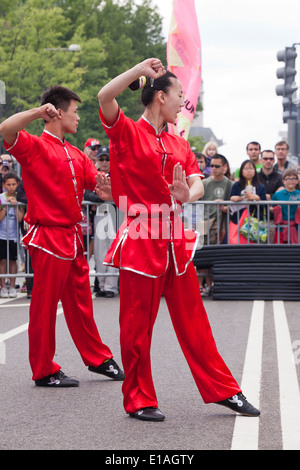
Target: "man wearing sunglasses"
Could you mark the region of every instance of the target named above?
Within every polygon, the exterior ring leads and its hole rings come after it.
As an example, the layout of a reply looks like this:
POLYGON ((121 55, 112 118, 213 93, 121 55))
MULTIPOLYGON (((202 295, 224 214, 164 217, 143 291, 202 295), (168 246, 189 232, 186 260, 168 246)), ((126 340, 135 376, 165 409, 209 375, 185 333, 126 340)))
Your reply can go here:
POLYGON ((10 173, 12 171, 14 171, 13 166, 13 159, 11 155, 7 153, 3 154, 1 156, 2 163, 5 162, 8 164, 9 169, 10 173))
MULTIPOLYGON (((204 201, 220 201, 229 200, 233 181, 229 180, 225 175, 227 168, 227 160, 222 154, 215 154, 211 159, 211 176, 203 180, 204 190, 205 190, 203 198, 204 201)), ((227 207, 219 204, 219 205, 205 205, 204 224, 204 244, 220 244, 225 242, 226 232, 226 215, 227 207)), ((202 285, 200 289, 203 297, 211 295, 212 289, 212 276, 211 272, 205 277, 206 287, 204 287, 202 279, 202 285)))
POLYGON ((92 160, 96 167, 98 168, 97 155, 97 153, 99 149, 101 146, 101 144, 99 140, 92 138, 88 138, 90 139, 87 139, 84 145, 84 152, 88 157, 88 158, 92 160))
POLYGON ((106 173, 109 173, 110 167, 109 152, 109 148, 106 146, 100 146, 98 149, 97 153, 98 169, 106 173))
POLYGON ((264 184, 266 189, 266 194, 267 200, 271 200, 272 195, 280 188, 283 186, 282 178, 281 174, 276 171, 273 166, 275 161, 275 156, 273 150, 264 150, 261 155, 262 165, 261 171, 258 173, 258 177, 259 183, 264 184))
MULTIPOLYGON (((229 200, 231 189, 233 185, 233 181, 229 180, 225 175, 225 169, 227 162, 224 156, 219 154, 217 154, 212 157, 211 162, 211 177, 210 177, 203 181, 205 192, 203 199, 209 201, 215 200, 219 201, 224 200, 229 200)), ((218 208, 220 206, 209 205, 209 217, 211 218, 216 217, 218 208)), ((224 213, 226 210, 224 207, 224 213)))

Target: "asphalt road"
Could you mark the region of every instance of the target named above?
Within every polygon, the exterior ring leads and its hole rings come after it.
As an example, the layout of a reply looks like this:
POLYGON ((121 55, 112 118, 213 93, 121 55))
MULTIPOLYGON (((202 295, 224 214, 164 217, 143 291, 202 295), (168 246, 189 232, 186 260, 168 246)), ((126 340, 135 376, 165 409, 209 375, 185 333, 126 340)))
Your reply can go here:
MULTIPOLYGON (((162 459, 163 452, 178 455, 195 455, 198 450, 282 450, 290 448, 300 449, 300 399, 299 395, 300 357, 300 320, 299 302, 240 302, 204 300, 218 348, 237 381, 248 387, 242 391, 250 401, 261 409, 260 418, 237 417, 234 413, 217 405, 203 403, 177 341, 169 317, 164 298, 162 302, 153 335, 152 356, 153 376, 161 411, 166 415, 166 421, 157 423, 145 423, 128 417, 123 410, 121 384, 89 372, 82 362, 69 334, 63 314, 57 316, 57 342, 56 359, 61 365, 64 372, 80 381, 79 388, 63 389, 52 389, 36 387, 32 381, 28 358, 27 322, 29 301, 20 294, 16 300, 0 300, 0 450, 102 450, 102 459, 115 459, 122 457, 122 452, 128 451, 126 456, 137 455, 135 451, 147 450, 155 453, 155 459, 162 459)), ((119 297, 112 299, 94 298, 95 317, 102 339, 112 350, 116 360, 120 363, 118 312, 119 297)), ((133 461, 126 461, 131 467, 139 466, 133 461)), ((165 463, 157 460, 149 463, 165 463)))

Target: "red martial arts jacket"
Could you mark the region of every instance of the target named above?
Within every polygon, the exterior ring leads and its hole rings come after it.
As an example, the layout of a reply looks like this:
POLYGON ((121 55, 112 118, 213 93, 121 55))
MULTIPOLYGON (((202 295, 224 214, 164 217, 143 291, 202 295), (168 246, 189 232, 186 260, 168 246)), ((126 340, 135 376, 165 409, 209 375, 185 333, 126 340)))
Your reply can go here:
POLYGON ((81 204, 85 189, 94 190, 96 185, 95 177, 97 170, 91 160, 81 151, 67 142, 44 130, 41 136, 34 136, 23 130, 19 132, 15 143, 10 148, 5 142, 5 147, 17 160, 21 166, 23 183, 27 200, 27 212, 24 220, 31 226, 23 239, 24 247, 34 246, 62 259, 74 259, 77 253, 78 243, 82 243, 81 228, 79 224, 83 219, 81 204))
POLYGON ((196 159, 187 141, 182 138, 168 133, 164 130, 158 135, 156 130, 143 116, 136 122, 126 117, 121 109, 117 120, 113 126, 107 126, 100 109, 99 115, 105 130, 110 140, 110 170, 113 198, 115 203, 126 215, 125 219, 105 258, 104 263, 122 269, 126 269, 152 277, 157 277, 165 273, 169 263, 169 257, 173 256, 176 274, 183 274, 193 257, 197 240, 197 233, 184 230, 181 218, 182 207, 180 202, 176 201, 170 193, 168 186, 173 180, 173 166, 179 162, 185 171, 188 178, 195 175, 203 177, 197 164, 196 159))

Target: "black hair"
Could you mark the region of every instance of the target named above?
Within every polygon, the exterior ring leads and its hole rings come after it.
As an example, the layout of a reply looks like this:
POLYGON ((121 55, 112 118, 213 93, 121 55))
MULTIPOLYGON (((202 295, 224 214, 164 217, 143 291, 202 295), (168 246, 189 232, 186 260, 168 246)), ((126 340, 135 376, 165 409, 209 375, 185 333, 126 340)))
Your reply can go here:
POLYGON ((222 165, 224 165, 228 163, 228 162, 225 156, 222 155, 217 153, 218 154, 216 154, 211 157, 211 161, 213 159, 221 159, 222 163, 222 165))
POLYGON ((261 146, 258 142, 254 141, 252 141, 248 143, 246 147, 246 150, 248 150, 248 146, 250 145, 254 145, 259 147, 260 151, 261 150, 261 146))
MULTIPOLYGON (((178 79, 172 72, 168 71, 163 75, 156 79, 152 79, 148 77, 145 77, 146 81, 142 91, 141 100, 145 107, 152 103, 155 95, 158 91, 162 91, 167 94, 169 88, 172 86, 171 78, 178 79)), ((140 81, 141 80, 137 79, 129 85, 129 88, 134 91, 140 89, 140 81)))
POLYGON ((9 179, 15 179, 19 184, 19 178, 16 173, 10 171, 6 173, 5 173, 3 177, 3 183, 4 183, 9 179))
POLYGON ((195 157, 198 158, 202 158, 200 157, 204 158, 206 163, 207 163, 207 159, 206 155, 202 154, 204 153, 198 152, 194 152, 195 157))
POLYGON ((81 99, 76 93, 69 89, 59 85, 55 85, 48 88, 43 94, 41 98, 41 106, 48 103, 52 104, 57 109, 62 108, 65 112, 68 108, 72 99, 80 103, 81 103, 81 99))
POLYGON ((262 157, 264 152, 268 153, 272 153, 274 157, 274 155, 275 155, 273 150, 267 149, 263 150, 261 153, 261 157, 262 157))
POLYGON ((244 176, 243 175, 243 170, 246 164, 249 163, 252 165, 255 171, 254 178, 253 176, 252 182, 252 186, 258 187, 256 186, 259 184, 258 177, 256 169, 256 167, 253 161, 249 159, 247 159, 241 164, 239 176, 239 185, 241 189, 243 189, 247 186, 247 182, 244 176))

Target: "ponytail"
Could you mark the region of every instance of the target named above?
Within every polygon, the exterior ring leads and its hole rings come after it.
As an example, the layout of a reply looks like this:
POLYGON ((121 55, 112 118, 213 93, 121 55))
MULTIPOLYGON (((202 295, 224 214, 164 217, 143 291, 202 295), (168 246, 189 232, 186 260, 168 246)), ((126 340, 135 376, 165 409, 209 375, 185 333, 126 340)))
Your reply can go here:
POLYGON ((168 92, 168 88, 172 85, 171 78, 178 78, 174 74, 169 71, 167 71, 164 75, 156 79, 151 78, 143 76, 140 77, 130 84, 129 87, 133 92, 137 90, 142 89, 142 94, 141 98, 144 105, 145 106, 149 105, 152 102, 157 91, 162 91, 166 93, 168 92))

